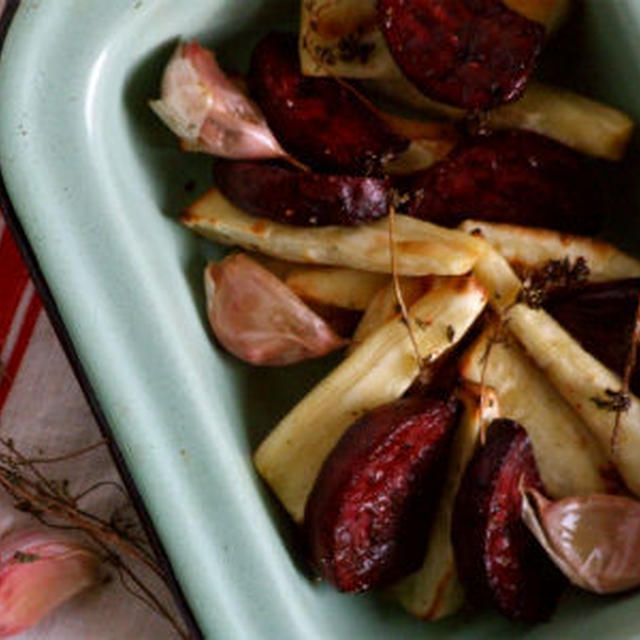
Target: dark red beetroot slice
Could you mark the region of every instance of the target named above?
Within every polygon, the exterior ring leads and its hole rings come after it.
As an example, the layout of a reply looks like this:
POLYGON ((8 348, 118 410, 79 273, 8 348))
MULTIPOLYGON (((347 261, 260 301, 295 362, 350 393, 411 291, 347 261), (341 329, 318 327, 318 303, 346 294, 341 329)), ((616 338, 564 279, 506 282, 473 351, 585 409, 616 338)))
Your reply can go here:
POLYGON ((323 576, 343 592, 358 592, 387 584, 417 569, 424 558, 429 529, 445 471, 448 448, 456 422, 457 408, 455 404, 422 397, 411 397, 377 408, 356 422, 343 436, 323 466, 306 507, 305 520, 313 560, 323 576))
POLYGON ((399 183, 400 188, 411 196, 406 212, 415 217, 452 227, 469 218, 482 220, 548 228, 587 234, 597 231, 600 225, 604 206, 596 183, 592 178, 591 166, 576 152, 543 136, 524 131, 508 131, 473 138, 459 147, 443 160, 430 168, 402 179, 399 183))
POLYGON ((270 164, 254 162, 236 162, 222 160, 215 165, 215 178, 222 193, 237 206, 255 216, 268 218, 280 222, 299 226, 358 225, 386 216, 388 212, 387 199, 389 184, 387 179, 345 176, 335 176, 298 171, 270 164))
POLYGON ((407 139, 393 132, 390 127, 350 91, 331 78, 313 78, 303 76, 300 70, 296 38, 288 35, 272 33, 262 40, 253 53, 249 77, 250 91, 263 111, 270 127, 278 140, 288 152, 313 168, 340 173, 363 174, 380 174, 382 161, 405 150, 409 143, 407 139))
POLYGON ((452 526, 452 539, 458 571, 469 602, 477 606, 492 606, 511 619, 536 622, 548 619, 552 613, 565 580, 521 520, 521 502, 520 484, 543 491, 529 439, 524 429, 514 421, 502 419, 493 421, 488 429, 486 444, 479 449, 467 467, 455 502, 452 526))
POLYGON ((544 27, 509 9, 500 0, 378 0, 379 23, 392 55, 403 72, 424 94, 433 99, 470 110, 485 110, 517 99, 523 92, 540 54, 545 34, 544 27))
MULTIPOLYGON (((583 348, 620 376, 624 374, 629 355, 640 290, 640 278, 597 283, 590 283, 566 292, 557 292, 545 305, 545 309, 581 344, 583 348)), ((640 394, 640 363, 637 363, 630 381, 631 390, 636 394, 640 394)))

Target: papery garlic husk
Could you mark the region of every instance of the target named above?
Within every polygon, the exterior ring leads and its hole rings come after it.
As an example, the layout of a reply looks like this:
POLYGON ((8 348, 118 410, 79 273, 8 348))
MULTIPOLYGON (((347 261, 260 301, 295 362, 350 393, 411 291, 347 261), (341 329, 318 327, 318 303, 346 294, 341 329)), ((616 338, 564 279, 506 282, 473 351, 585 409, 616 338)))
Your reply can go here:
POLYGON ((236 254, 228 257, 220 263, 212 263, 207 266, 204 277, 209 323, 218 341, 230 352, 239 358, 256 365, 277 366, 286 365, 321 356, 345 346, 348 342, 337 335, 322 318, 313 311, 279 279, 256 262, 243 254, 236 254))
POLYGON ((20 632, 36 624, 46 615, 66 601, 98 581, 100 558, 91 550, 52 531, 38 531, 28 530, 14 533, 0 540, 0 637, 7 637, 20 632))
POLYGON ((549 500, 534 490, 524 489, 522 516, 524 521, 551 558, 572 583, 586 590, 601 594, 623 592, 640 586, 640 502, 624 496, 599 494, 572 497, 554 502, 549 500))
POLYGON ((186 151, 200 151, 232 159, 263 159, 288 157, 271 131, 260 109, 245 93, 240 84, 235 83, 220 69, 213 52, 202 47, 195 41, 179 44, 165 70, 162 81, 161 100, 150 101, 151 108, 181 140, 186 151))

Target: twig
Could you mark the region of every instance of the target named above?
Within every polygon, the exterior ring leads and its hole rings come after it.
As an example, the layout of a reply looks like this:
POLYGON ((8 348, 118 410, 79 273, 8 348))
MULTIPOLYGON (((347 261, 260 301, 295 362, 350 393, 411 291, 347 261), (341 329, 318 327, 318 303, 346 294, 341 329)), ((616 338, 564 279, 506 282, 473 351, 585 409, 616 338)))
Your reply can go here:
POLYGON ((293 156, 287 153, 286 155, 282 157, 282 158, 294 167, 307 173, 311 172, 311 168, 305 164, 298 160, 293 156))
POLYGON ((73 501, 77 502, 86 497, 100 488, 109 487, 117 489, 123 496, 127 497, 127 494, 123 487, 117 483, 112 481, 101 481, 103 482, 98 482, 73 497, 73 501))
POLYGON ((172 627, 179 637, 188 640, 190 636, 178 623, 158 598, 153 593, 128 566, 119 556, 111 555, 108 560, 117 570, 121 583, 127 592, 131 594, 164 618, 172 627), (144 595, 137 593, 127 585, 124 579, 123 572, 129 578, 144 595))
POLYGON ((114 486, 124 493, 122 487, 113 482, 98 482, 74 497, 69 494, 67 481, 57 482, 48 478, 37 468, 36 464, 62 462, 86 454, 105 444, 100 442, 69 454, 52 458, 30 459, 19 451, 11 439, 0 439, 0 443, 10 454, 0 454, 0 485, 16 502, 16 508, 29 514, 45 526, 53 529, 78 532, 86 536, 104 552, 105 559, 114 566, 120 575, 125 574, 139 592, 135 591, 121 579, 126 589, 168 622, 180 638, 190 637, 154 593, 123 559, 117 552, 136 560, 146 567, 168 588, 168 580, 166 574, 157 564, 152 554, 143 546, 143 542, 125 530, 121 530, 115 521, 108 522, 78 507, 77 501, 101 487, 114 486))
POLYGON ((144 564, 160 578, 165 581, 165 575, 157 566, 148 552, 136 544, 124 538, 119 534, 106 522, 73 506, 66 503, 58 497, 44 493, 36 484, 25 478, 17 478, 14 472, 0 465, 0 485, 9 493, 15 497, 29 504, 38 511, 51 514, 63 518, 81 530, 90 532, 100 539, 112 545, 128 555, 135 558, 144 564))
POLYGON ((58 494, 58 489, 55 483, 41 473, 26 456, 23 455, 15 446, 13 440, 0 438, 0 444, 11 452, 15 458, 7 462, 13 467, 25 466, 33 473, 36 478, 54 494, 58 494))
POLYGON ((409 315, 402 291, 398 274, 397 261, 397 254, 395 244, 395 208, 392 202, 389 206, 388 226, 389 232, 389 241, 391 265, 392 278, 395 296, 401 312, 404 323, 406 325, 419 368, 421 374, 425 366, 425 362, 421 355, 411 324, 409 315))
POLYGON ((333 72, 309 46, 305 37, 303 41, 304 48, 312 58, 315 64, 340 85, 355 96, 362 104, 377 116, 382 117, 380 109, 368 98, 355 88, 352 84, 348 82, 342 77, 333 72))
MULTIPOLYGON (((104 439, 94 444, 70 453, 69 454, 48 458, 35 458, 17 462, 20 465, 43 464, 51 464, 71 460, 82 456, 92 451, 100 448, 106 446, 107 443, 104 439)), ((6 446, 5 442, 1 443, 6 446)))

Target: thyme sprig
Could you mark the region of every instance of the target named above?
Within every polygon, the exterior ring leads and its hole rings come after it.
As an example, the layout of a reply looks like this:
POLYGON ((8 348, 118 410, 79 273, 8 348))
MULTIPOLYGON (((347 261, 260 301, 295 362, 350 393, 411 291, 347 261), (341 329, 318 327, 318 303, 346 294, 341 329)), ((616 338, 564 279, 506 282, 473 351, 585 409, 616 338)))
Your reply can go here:
POLYGON ((577 257, 573 263, 567 255, 563 260, 550 260, 538 269, 524 274, 523 285, 517 300, 533 309, 540 309, 547 300, 550 293, 559 289, 569 289, 584 283, 589 279, 590 270, 586 261, 583 257, 577 257))
POLYGON ((125 516, 123 507, 116 509, 107 520, 82 509, 80 502, 95 491, 111 487, 116 489, 126 496, 124 489, 115 482, 99 482, 76 493, 71 493, 69 480, 51 478, 43 473, 39 466, 53 464, 81 457, 105 446, 104 441, 61 456, 32 458, 21 452, 11 438, 0 438, 0 485, 13 500, 15 508, 30 515, 47 527, 72 531, 82 535, 89 539, 97 549, 104 562, 114 569, 125 589, 167 621, 178 637, 186 639, 190 637, 188 633, 155 593, 156 589, 144 581, 131 566, 130 560, 137 561, 149 569, 165 587, 169 588, 169 581, 165 571, 161 568, 136 522, 125 516))

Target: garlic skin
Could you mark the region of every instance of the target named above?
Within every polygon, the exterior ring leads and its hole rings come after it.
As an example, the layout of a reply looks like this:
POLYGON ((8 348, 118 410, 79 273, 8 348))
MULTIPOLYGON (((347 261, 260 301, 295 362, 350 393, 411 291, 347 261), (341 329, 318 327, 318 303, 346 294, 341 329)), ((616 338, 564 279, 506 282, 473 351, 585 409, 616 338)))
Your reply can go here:
POLYGON ((259 107, 245 94, 240 86, 231 81, 219 66, 213 52, 204 48, 195 41, 179 44, 165 70, 162 82, 161 99, 149 102, 150 107, 181 140, 186 151, 200 151, 231 159, 263 159, 288 157, 272 133, 259 107))
POLYGON ((207 266, 204 277, 209 323, 217 339, 228 351, 244 361, 257 365, 274 366, 286 365, 321 356, 346 345, 347 341, 337 336, 325 321, 313 311, 279 279, 256 262, 243 254, 233 254, 218 264, 212 263, 207 266))
POLYGON ((58 532, 26 530, 14 533, 0 539, 0 637, 8 637, 30 628, 57 607, 83 590, 97 582, 99 575, 100 558, 92 551, 62 536, 58 532))
POLYGON ((612 594, 640 587, 640 502, 624 496, 599 494, 571 497, 555 502, 550 501, 535 490, 525 489, 523 493, 523 520, 552 559, 572 583, 586 590, 601 594, 612 594))

